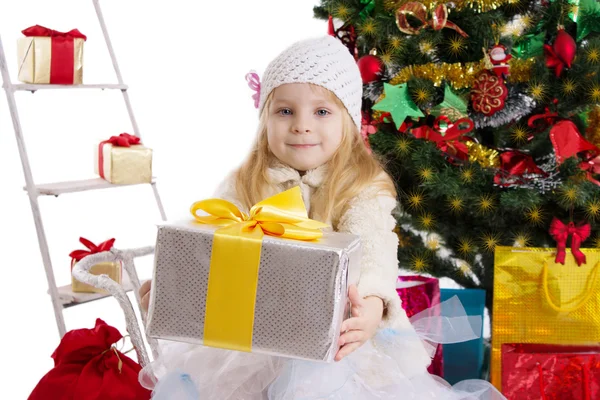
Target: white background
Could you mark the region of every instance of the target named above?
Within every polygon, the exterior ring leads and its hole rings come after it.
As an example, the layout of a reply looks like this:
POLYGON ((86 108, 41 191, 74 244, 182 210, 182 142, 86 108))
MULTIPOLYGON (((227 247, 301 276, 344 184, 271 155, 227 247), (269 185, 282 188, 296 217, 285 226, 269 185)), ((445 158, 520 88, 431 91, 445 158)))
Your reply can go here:
MULTIPOLYGON (((327 33, 327 22, 314 19, 312 9, 318 0, 193 1, 102 0, 101 5, 125 83, 130 87, 129 93, 144 143, 154 150, 154 170, 168 219, 187 218, 190 203, 210 196, 223 177, 243 160, 255 135, 257 114, 244 76, 252 68, 262 74, 270 60, 294 41, 327 33)), ((51 356, 59 341, 28 198, 22 189, 24 179, 4 92, 0 100, 0 181, 2 218, 0 228, 0 396, 4 399, 25 399, 42 376, 53 367, 51 356)), ((78 90, 48 91, 16 93, 28 153, 35 183, 94 178, 93 154, 99 142, 122 132, 133 133, 120 91, 78 90)), ((156 223, 160 218, 150 186, 131 187, 39 198, 56 280, 59 286, 70 284, 70 251, 82 248, 78 241, 80 235, 98 243, 115 236, 118 249, 154 245, 156 223)), ((61 31, 77 28, 88 37, 84 50, 84 83, 116 83, 116 78, 91 0, 2 0, 0 4, 0 31, 12 80, 17 83, 16 41, 23 29, 37 24, 61 31)), ((115 300, 108 298, 64 310, 67 329, 91 328, 98 317, 126 334, 123 315, 115 300)), ((152 258, 148 257, 137 264, 141 279, 151 276, 152 258)))
MULTIPOLYGON (((194 1, 102 0, 101 5, 125 83, 130 87, 129 93, 144 143, 154 149, 154 171, 167 215, 171 219, 186 217, 191 203, 211 196, 219 181, 242 161, 254 137, 257 121, 257 112, 244 76, 251 68, 262 74, 269 61, 293 41, 327 33, 326 22, 313 19, 314 0, 194 1)), ((59 341, 28 198, 22 189, 24 179, 5 95, 3 90, 0 100, 0 181, 2 218, 0 227, 0 399, 25 399, 39 380, 53 365, 51 355, 59 341)), ((94 178, 93 153, 98 142, 123 132, 133 133, 120 91, 66 90, 60 91, 17 92, 17 101, 35 183, 94 178)), ((115 236, 117 248, 153 245, 156 225, 160 218, 150 186, 131 187, 40 198, 40 205, 57 282, 62 286, 70 283, 70 251, 82 247, 77 240, 83 236, 97 243, 115 236)), ((23 29, 37 24, 61 31, 77 28, 88 37, 84 49, 84 83, 116 83, 116 78, 91 0, 1 0, 0 5, 0 29, 12 80, 17 83, 16 41, 23 29)), ((97 316, 126 333, 123 316, 115 300, 110 298, 64 310, 67 330, 93 326, 97 316)), ((150 277, 152 260, 150 256, 139 268, 142 277, 150 277)))

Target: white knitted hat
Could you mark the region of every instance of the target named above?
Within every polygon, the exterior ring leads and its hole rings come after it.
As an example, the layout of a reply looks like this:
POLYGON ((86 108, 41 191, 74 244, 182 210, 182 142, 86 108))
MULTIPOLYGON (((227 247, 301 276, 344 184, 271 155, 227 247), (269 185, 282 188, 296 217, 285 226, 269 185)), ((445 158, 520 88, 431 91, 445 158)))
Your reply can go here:
POLYGON ((332 36, 327 36, 296 42, 281 53, 268 66, 260 84, 260 91, 259 114, 262 110, 266 99, 272 90, 283 84, 290 83, 309 83, 321 86, 333 92, 343 103, 359 130, 361 126, 362 78, 354 58, 340 40, 332 36))

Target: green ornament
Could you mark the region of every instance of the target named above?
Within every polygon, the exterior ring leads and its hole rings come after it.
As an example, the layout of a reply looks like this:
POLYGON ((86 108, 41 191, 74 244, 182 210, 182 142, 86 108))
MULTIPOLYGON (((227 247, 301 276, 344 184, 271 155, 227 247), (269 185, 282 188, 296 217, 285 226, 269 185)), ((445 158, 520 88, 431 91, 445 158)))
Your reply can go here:
POLYGON ((579 0, 569 0, 568 3, 571 7, 568 14, 569 18, 574 22, 577 22, 578 18, 579 10, 579 0))
POLYGON ((366 19, 371 12, 375 7, 375 0, 360 0, 360 3, 364 5, 363 9, 362 10, 359 14, 359 16, 362 20, 366 19))
POLYGON ((384 82, 384 88, 385 98, 373 106, 373 110, 388 112, 390 113, 397 129, 399 129, 407 116, 414 117, 423 117, 424 115, 412 100, 408 91, 408 86, 406 83, 394 86, 384 82))
POLYGON ((545 33, 543 32, 536 34, 528 34, 517 40, 515 44, 512 49, 512 55, 518 58, 525 59, 532 58, 543 55, 543 49, 545 33))
POLYGON ((580 0, 579 11, 577 26, 577 42, 581 41, 588 35, 593 32, 600 33, 600 4, 595 0, 580 0))
POLYGON ((438 117, 443 115, 449 117, 453 121, 463 118, 467 117, 467 105, 465 101, 460 97, 453 92, 448 84, 446 84, 444 92, 444 99, 442 102, 431 109, 431 114, 438 117))
POLYGON ((591 110, 591 108, 589 108, 583 111, 576 115, 579 117, 579 118, 583 126, 587 129, 588 125, 588 117, 591 110))

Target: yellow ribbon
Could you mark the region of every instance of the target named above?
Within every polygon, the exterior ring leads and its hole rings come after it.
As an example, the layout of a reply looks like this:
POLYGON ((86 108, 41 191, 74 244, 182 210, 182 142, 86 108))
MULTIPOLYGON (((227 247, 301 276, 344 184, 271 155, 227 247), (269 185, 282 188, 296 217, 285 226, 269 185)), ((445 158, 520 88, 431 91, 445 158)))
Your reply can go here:
POLYGON ((251 352, 255 304, 263 234, 285 238, 300 240, 315 240, 323 236, 320 229, 329 226, 316 220, 309 219, 299 187, 295 187, 255 204, 247 215, 238 209, 234 204, 222 199, 211 199, 195 202, 190 211, 199 223, 221 226, 214 234, 208 281, 203 340, 203 345, 251 352), (197 216, 197 210, 205 211, 209 216, 197 216))

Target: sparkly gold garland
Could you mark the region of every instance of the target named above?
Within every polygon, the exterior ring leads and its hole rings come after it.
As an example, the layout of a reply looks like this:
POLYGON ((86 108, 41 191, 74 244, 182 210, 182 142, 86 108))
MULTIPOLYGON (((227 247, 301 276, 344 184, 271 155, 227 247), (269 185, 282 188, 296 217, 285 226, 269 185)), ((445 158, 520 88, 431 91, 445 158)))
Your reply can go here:
POLYGON ((588 127, 586 130, 586 139, 593 144, 600 147, 600 106, 596 105, 590 112, 588 115, 588 127))
MULTIPOLYGON (((485 69, 484 60, 478 62, 460 63, 454 63, 450 64, 446 63, 432 63, 420 65, 413 65, 403 68, 388 82, 393 85, 397 85, 408 81, 412 77, 431 80, 435 86, 440 86, 443 80, 449 82, 454 89, 470 88, 473 80, 481 70, 485 69)), ((509 82, 514 83, 520 83, 529 81, 531 77, 531 71, 536 59, 514 59, 510 61, 510 71, 509 82)))
POLYGON ((478 143, 468 141, 464 143, 468 148, 469 161, 474 162, 478 162, 482 167, 487 168, 496 168, 500 167, 499 152, 496 150, 488 148, 478 143))

